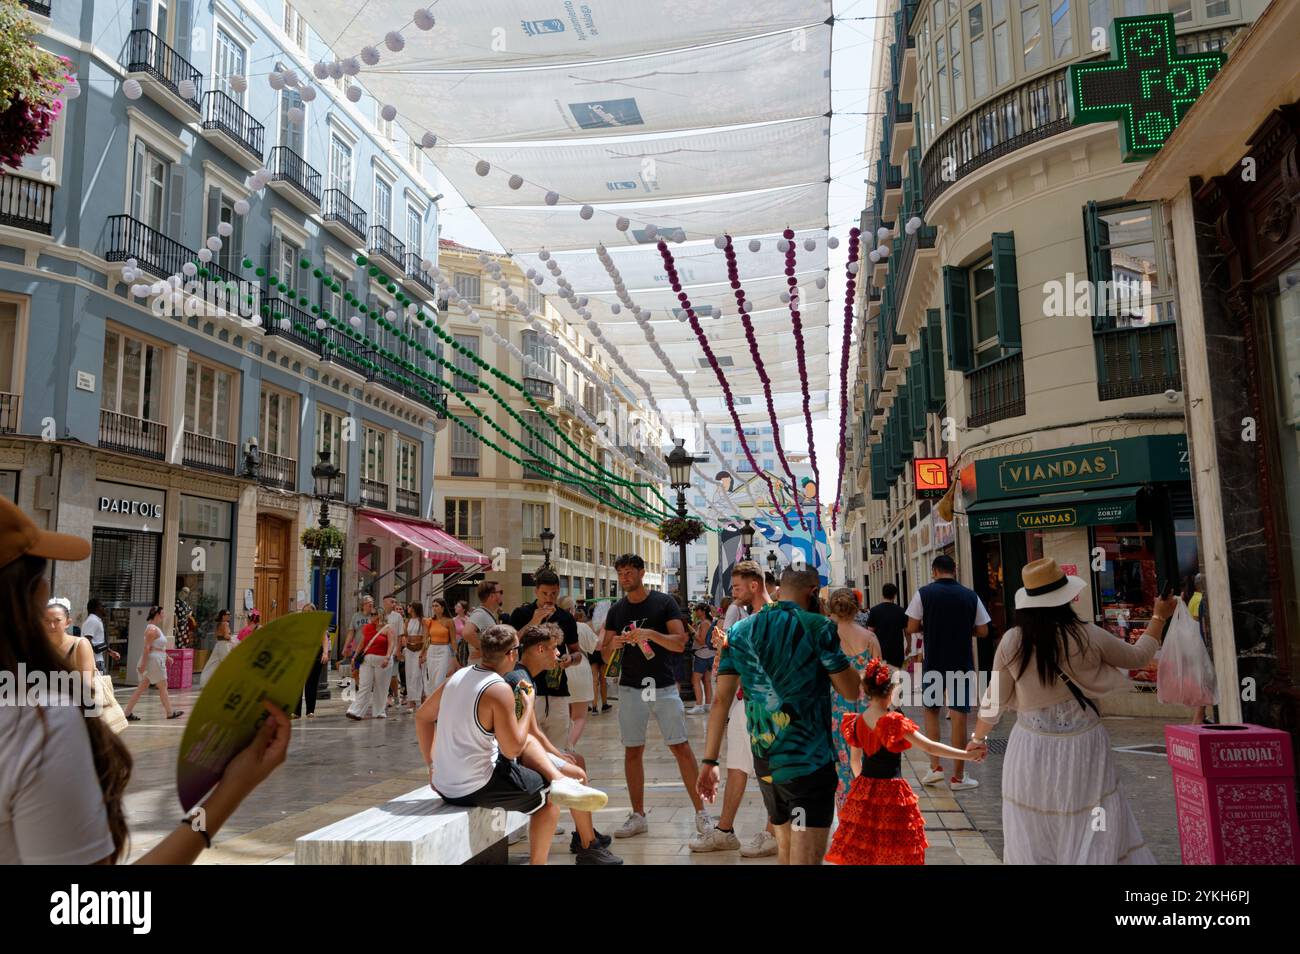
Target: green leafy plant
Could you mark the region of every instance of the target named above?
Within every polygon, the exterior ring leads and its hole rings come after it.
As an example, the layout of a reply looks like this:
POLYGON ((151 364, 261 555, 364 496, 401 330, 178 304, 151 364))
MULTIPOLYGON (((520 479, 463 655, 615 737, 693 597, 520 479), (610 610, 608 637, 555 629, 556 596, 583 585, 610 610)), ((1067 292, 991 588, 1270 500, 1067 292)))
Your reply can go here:
POLYGON ((300 537, 302 547, 314 553, 325 552, 327 558, 336 558, 342 551, 345 544, 345 534, 340 530, 332 526, 323 528, 317 527, 311 527, 303 531, 300 537))
POLYGON ((36 29, 17 0, 0 0, 0 166, 19 166, 26 155, 34 153, 48 136, 64 103, 57 98, 72 77, 67 71, 71 61, 42 49, 35 41, 36 29))
POLYGON ((672 545, 690 544, 704 535, 706 528, 702 522, 694 518, 687 518, 673 517, 662 521, 657 532, 661 540, 672 545))

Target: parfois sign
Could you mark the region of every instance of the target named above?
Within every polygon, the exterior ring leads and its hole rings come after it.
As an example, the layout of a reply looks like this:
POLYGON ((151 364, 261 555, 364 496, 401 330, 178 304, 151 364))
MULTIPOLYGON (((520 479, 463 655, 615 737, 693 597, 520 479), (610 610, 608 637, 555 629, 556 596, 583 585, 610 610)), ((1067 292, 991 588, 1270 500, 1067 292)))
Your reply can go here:
POLYGON ((1068 68, 1069 115, 1072 125, 1118 120, 1124 161, 1142 161, 1158 152, 1183 117, 1227 59, 1220 51, 1181 55, 1177 53, 1173 15, 1167 14, 1114 19, 1111 29, 1113 60, 1075 64, 1068 68))

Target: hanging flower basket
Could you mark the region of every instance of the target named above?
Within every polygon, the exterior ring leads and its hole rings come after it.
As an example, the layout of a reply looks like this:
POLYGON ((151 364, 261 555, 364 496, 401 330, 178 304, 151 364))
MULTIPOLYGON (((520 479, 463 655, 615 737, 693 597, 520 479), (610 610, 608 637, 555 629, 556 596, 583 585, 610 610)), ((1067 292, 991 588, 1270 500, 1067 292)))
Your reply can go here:
POLYGON ((702 522, 694 518, 686 518, 674 517, 665 520, 660 525, 658 533, 661 540, 675 546, 692 543, 703 536, 706 528, 702 522))
POLYGON ((67 71, 71 61, 42 49, 35 41, 36 29, 17 0, 0 0, 0 175, 5 174, 4 166, 19 166, 27 155, 35 153, 50 134, 55 120, 64 105, 57 97, 73 78, 67 71))
POLYGON ((300 537, 300 542, 303 548, 315 554, 324 551, 327 560, 332 561, 341 559, 346 538, 342 531, 334 527, 312 527, 303 531, 300 537))

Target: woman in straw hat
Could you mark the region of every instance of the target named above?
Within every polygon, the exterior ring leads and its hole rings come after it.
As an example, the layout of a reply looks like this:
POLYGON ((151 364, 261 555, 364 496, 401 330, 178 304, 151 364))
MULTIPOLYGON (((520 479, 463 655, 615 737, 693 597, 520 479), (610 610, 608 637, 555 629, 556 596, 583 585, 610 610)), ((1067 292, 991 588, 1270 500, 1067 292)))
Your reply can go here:
POLYGON ((992 677, 969 748, 975 752, 987 750, 987 736, 1008 708, 1017 710, 1002 769, 1004 861, 1009 864, 1155 864, 1155 859, 1143 841, 1137 822, 1118 784, 1110 741, 1093 699, 1108 692, 1129 687, 1126 669, 1141 667, 1153 657, 1176 605, 1174 598, 1157 600, 1150 625, 1133 646, 1097 626, 1079 620, 1070 603, 1087 585, 1085 580, 1065 574, 1051 557, 1029 563, 1022 572, 1024 586, 1015 594, 1016 626, 1006 632, 995 654, 992 677))

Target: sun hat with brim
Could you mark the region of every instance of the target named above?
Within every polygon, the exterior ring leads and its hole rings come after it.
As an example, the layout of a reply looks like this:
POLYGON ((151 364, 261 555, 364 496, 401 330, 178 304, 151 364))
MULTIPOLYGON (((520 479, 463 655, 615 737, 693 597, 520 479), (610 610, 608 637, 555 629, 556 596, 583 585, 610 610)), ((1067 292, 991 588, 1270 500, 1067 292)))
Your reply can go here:
POLYGON ((40 557, 51 560, 68 561, 84 560, 90 555, 91 547, 89 541, 79 537, 42 530, 11 501, 0 497, 0 567, 6 566, 24 556, 40 557))
POLYGON ((1022 586, 1015 595, 1015 609, 1053 607, 1069 603, 1087 587, 1087 582, 1079 577, 1066 575, 1053 558, 1045 558, 1028 563, 1022 570, 1022 586))

